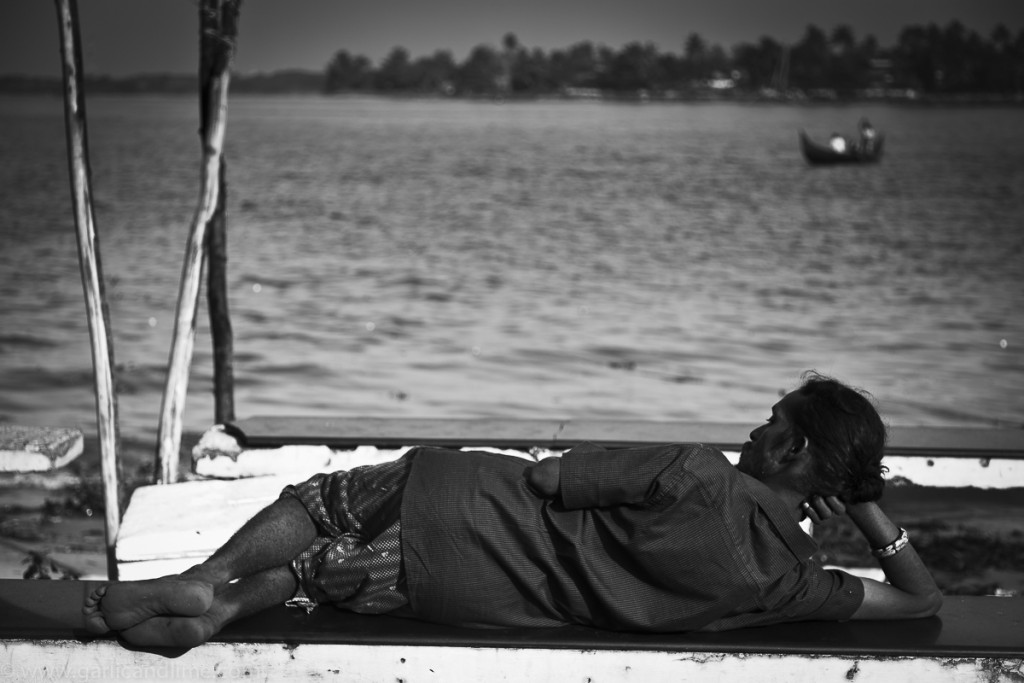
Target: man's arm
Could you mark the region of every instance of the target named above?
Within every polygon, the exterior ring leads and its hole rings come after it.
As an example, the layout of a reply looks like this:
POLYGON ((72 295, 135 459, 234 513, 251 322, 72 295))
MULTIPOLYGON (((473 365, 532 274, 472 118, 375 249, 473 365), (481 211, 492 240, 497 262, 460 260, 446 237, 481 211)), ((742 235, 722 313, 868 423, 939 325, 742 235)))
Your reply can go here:
MULTIPOLYGON (((559 496, 560 490, 561 468, 561 457, 553 456, 544 459, 526 469, 525 475, 528 486, 539 496, 543 498, 554 498, 559 496)), ((575 454, 586 453, 606 453, 607 449, 589 442, 585 442, 570 450, 575 454)))
POLYGON ((584 444, 567 452, 560 458, 548 458, 528 468, 525 474, 527 483, 533 491, 542 497, 559 497, 566 508, 577 509, 623 505, 635 505, 640 506, 656 504, 677 489, 681 479, 684 475, 683 464, 695 447, 676 445, 647 446, 608 451, 592 444, 584 444))
POLYGON ((537 495, 543 498, 555 498, 559 492, 561 463, 559 457, 548 457, 529 467, 526 471, 526 479, 529 486, 537 495))
POLYGON ((889 549, 877 559, 889 582, 887 583, 861 577, 865 592, 864 600, 852 617, 854 620, 923 618, 936 614, 941 606, 943 598, 931 574, 909 542, 904 544, 897 542, 903 532, 874 502, 846 505, 832 496, 825 500, 816 497, 807 513, 813 521, 819 522, 836 514, 847 514, 864 536, 872 549, 889 549))
MULTIPOLYGON (((853 615, 852 619, 874 619, 917 618, 931 616, 938 612, 943 600, 942 595, 929 571, 924 565, 913 546, 909 542, 894 554, 877 559, 888 580, 888 584, 868 579, 862 579, 865 589, 865 597, 861 606, 853 615)), ((847 513, 865 537, 873 549, 884 548, 900 536, 901 530, 890 520, 876 503, 870 502, 848 506, 847 513)))

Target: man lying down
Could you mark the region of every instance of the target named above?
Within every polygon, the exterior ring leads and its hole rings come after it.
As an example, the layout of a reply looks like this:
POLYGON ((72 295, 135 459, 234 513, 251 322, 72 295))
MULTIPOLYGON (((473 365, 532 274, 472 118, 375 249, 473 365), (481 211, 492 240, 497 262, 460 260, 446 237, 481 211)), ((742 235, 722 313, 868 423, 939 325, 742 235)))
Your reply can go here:
POLYGON ((906 535, 876 504, 883 490, 885 426, 864 394, 832 379, 810 373, 802 386, 773 405, 770 419, 752 431, 735 468, 717 449, 693 443, 609 450, 586 444, 535 464, 513 456, 417 447, 396 461, 316 476, 285 490, 206 561, 178 575, 143 581, 108 583, 90 594, 83 606, 87 628, 96 634, 114 631, 135 645, 193 647, 206 641, 232 621, 280 603, 308 608, 327 603, 359 613, 387 613, 447 624, 476 627, 546 627, 575 624, 615 630, 661 632, 719 630, 800 620, 896 619, 925 617, 937 613, 943 597, 906 535), (845 513, 860 528, 889 581, 885 583, 822 567, 813 557, 816 546, 798 524, 806 517, 817 523, 845 513))

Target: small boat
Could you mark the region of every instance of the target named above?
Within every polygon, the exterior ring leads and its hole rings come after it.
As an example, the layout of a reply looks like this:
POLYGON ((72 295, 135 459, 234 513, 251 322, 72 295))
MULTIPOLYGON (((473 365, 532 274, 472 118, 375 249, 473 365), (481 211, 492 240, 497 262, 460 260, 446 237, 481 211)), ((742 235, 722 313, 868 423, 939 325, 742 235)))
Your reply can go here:
POLYGON ((884 136, 880 134, 876 136, 870 149, 864 149, 858 144, 850 144, 845 151, 839 151, 826 144, 820 144, 811 140, 803 130, 800 134, 801 149, 807 162, 813 165, 822 165, 856 163, 873 163, 879 161, 882 155, 884 143, 884 136))

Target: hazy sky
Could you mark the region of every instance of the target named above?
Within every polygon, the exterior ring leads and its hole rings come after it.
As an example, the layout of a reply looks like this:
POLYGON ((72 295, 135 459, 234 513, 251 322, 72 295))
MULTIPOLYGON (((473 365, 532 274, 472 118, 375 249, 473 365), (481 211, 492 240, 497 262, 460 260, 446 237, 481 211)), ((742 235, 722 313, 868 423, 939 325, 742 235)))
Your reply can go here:
MULTIPOLYGON (((785 43, 797 41, 811 22, 828 31, 842 22, 852 27, 858 39, 872 33, 883 46, 895 45, 901 27, 934 22, 943 26, 955 18, 987 38, 995 24, 1004 23, 1015 33, 1024 28, 1024 0, 698 0, 274 0, 243 0, 236 70, 246 72, 293 68, 322 69, 338 49, 364 55, 378 63, 395 46, 405 46, 415 58, 445 48, 461 61, 475 44, 499 45, 504 33, 514 32, 522 45, 551 51, 586 39, 618 49, 630 41, 653 42, 662 52, 681 52, 686 36, 694 32, 726 48, 767 35, 785 43)), ((78 0, 86 73, 113 75, 160 72, 189 73, 197 69, 198 0, 78 0)), ((58 34, 54 0, 0 0, 0 74, 59 75, 58 34)))

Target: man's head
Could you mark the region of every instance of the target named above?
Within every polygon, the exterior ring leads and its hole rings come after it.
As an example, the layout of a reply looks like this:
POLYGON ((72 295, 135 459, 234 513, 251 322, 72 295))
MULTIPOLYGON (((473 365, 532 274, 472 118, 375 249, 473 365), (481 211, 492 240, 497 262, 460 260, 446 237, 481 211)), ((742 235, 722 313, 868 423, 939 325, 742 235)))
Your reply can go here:
POLYGON ((839 496, 847 504, 877 500, 883 492, 885 468, 881 464, 886 436, 886 429, 877 411, 865 394, 833 379, 811 372, 805 373, 803 385, 773 406, 771 420, 751 432, 751 441, 743 446, 739 466, 740 470, 763 481, 777 477, 799 475, 799 481, 793 483, 808 493, 839 496))

